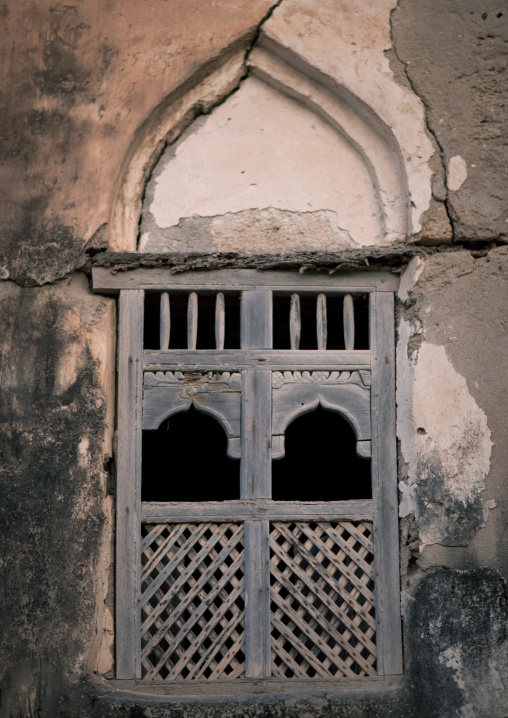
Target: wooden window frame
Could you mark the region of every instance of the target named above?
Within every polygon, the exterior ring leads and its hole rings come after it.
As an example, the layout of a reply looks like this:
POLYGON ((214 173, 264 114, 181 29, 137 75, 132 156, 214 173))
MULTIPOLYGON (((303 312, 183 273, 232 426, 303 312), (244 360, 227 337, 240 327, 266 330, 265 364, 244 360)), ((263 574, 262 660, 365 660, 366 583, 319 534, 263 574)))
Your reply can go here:
MULTIPOLYGON (((295 515, 289 503, 266 500, 271 458, 261 445, 271 430, 270 402, 264 406, 260 396, 267 398, 271 390, 270 371, 333 370, 371 369, 370 413, 373 500, 341 503, 343 508, 316 503, 306 515, 324 519, 372 518, 374 528, 374 561, 376 580, 376 623, 377 673, 380 678, 398 677, 403 671, 402 660, 399 574, 398 511, 395 412, 394 294, 400 278, 390 272, 372 271, 328 275, 315 272, 302 275, 290 271, 222 270, 172 273, 170 269, 140 268, 117 274, 106 268, 93 268, 94 292, 119 295, 117 500, 116 549, 116 676, 120 681, 141 679, 140 636, 140 522, 182 520, 195 514, 195 507, 141 503, 141 450, 144 371, 173 371, 185 364, 186 369, 243 371, 242 421, 247 423, 251 396, 259 432, 241 435, 241 496, 234 513, 218 504, 206 507, 201 520, 242 520, 247 517, 246 531, 259 534, 253 543, 267 540, 267 522, 295 515), (281 351, 271 349, 271 333, 256 322, 256 313, 248 307, 252 299, 258 312, 271 291, 353 294, 369 294, 370 350, 281 351), (213 351, 188 350, 156 351, 143 349, 144 291, 221 291, 227 288, 246 293, 242 309, 242 350, 213 351), (256 455, 256 482, 252 482, 253 460, 256 455)), ((250 626, 246 681, 265 678, 269 650, 269 616, 252 600, 245 619, 250 626)), ((267 572, 253 552, 245 561, 246 591, 267 590, 267 572)), ((326 685, 340 687, 341 679, 331 679, 326 685)))

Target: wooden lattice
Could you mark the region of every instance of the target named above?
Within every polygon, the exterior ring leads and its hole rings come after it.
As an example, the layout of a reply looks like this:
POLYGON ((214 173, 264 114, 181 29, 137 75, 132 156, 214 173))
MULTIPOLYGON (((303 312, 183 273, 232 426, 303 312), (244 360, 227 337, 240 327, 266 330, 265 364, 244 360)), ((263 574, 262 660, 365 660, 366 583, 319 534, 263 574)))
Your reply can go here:
POLYGON ((372 524, 363 522, 323 522, 296 521, 289 523, 272 523, 270 532, 271 626, 272 675, 286 678, 344 676, 368 676, 376 674, 376 662, 372 533, 372 524))
POLYGON ((244 674, 244 537, 243 524, 225 523, 181 523, 177 524, 145 524, 142 528, 141 627, 142 653, 142 676, 146 679, 199 679, 235 678, 244 674))

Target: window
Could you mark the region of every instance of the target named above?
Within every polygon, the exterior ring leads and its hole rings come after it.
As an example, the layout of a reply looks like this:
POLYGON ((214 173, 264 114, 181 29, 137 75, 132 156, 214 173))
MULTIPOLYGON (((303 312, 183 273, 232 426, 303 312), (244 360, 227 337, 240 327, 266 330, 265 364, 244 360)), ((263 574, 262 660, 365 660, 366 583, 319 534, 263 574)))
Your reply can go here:
POLYGON ((173 274, 169 270, 139 269, 117 275, 98 267, 94 271, 94 290, 120 293, 118 377, 117 538, 117 678, 164 682, 253 680, 324 682, 401 674, 401 658, 395 437, 393 295, 398 279, 390 273, 372 272, 337 275, 247 270, 198 271, 173 274))

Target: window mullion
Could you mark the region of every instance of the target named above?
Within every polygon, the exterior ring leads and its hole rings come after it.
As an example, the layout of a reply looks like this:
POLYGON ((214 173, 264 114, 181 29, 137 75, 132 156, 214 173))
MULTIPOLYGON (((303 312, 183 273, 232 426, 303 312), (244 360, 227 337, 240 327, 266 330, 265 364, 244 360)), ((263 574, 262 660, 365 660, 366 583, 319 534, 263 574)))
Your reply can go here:
POLYGON ((245 630, 246 678, 261 678, 270 676, 270 632, 269 575, 269 522, 264 520, 247 520, 245 524, 245 630))
MULTIPOLYGON (((246 678, 261 678, 270 676, 270 615, 269 592, 269 522, 265 520, 246 520, 245 525, 245 634, 246 678)), ((242 371, 242 404, 241 427, 242 441, 240 480, 241 499, 271 498, 271 371, 256 369, 242 371)), ((272 292, 266 290, 242 292, 241 305, 241 350, 272 348, 272 292)))

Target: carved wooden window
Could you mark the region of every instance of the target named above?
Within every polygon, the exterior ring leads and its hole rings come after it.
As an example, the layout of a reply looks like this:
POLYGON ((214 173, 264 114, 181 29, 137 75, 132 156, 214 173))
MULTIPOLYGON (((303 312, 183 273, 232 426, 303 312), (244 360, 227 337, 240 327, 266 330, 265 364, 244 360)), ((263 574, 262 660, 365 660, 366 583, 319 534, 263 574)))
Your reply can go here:
MULTIPOLYGON (((116 275, 105 269, 94 269, 95 291, 120 293, 118 378, 117 599, 117 678, 177 682, 253 679, 327 682, 401 674, 401 660, 395 439, 393 293, 398 280, 387 272, 333 274, 235 270, 173 274, 168 270, 138 270, 116 275), (333 428, 320 448, 321 431, 306 448, 307 463, 292 465, 299 477, 279 480, 278 466, 293 428, 306 413, 310 432, 323 408, 352 434, 354 450, 370 468, 370 481, 359 469, 340 475, 342 457, 341 430, 333 428), (239 465, 236 476, 214 466, 211 458, 219 438, 203 456, 200 441, 209 431, 172 430, 195 410, 221 424, 229 457, 239 465), (335 466, 316 469, 325 447, 335 466), (183 455, 183 443, 190 432, 195 440, 183 455), (201 460, 199 471, 192 473, 193 459, 201 460), (159 464, 152 462, 158 445, 159 464)), ((298 435, 296 445, 305 444, 305 436, 298 435)))

